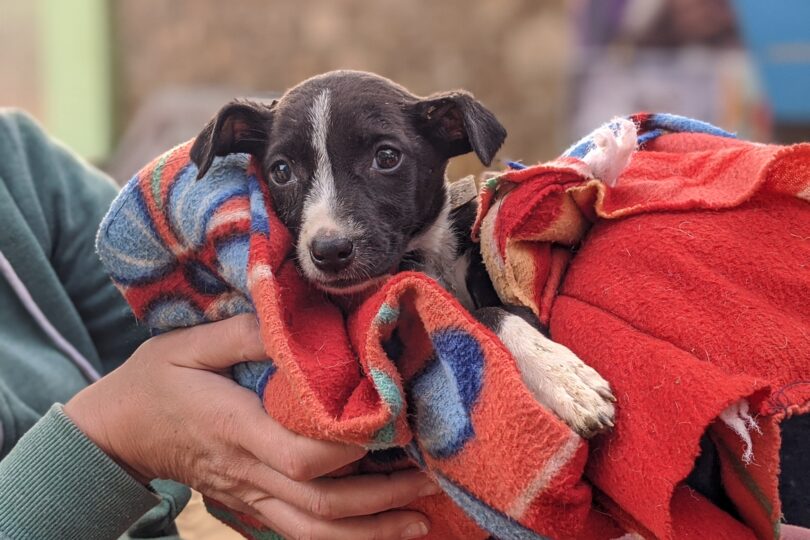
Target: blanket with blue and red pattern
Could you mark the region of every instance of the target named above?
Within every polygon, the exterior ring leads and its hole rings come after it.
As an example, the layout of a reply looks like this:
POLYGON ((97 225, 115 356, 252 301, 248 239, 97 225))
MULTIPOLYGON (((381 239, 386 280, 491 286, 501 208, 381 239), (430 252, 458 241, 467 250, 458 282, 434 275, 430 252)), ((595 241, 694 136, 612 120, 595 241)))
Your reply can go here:
MULTIPOLYGON (((373 451, 359 466, 359 472, 418 464, 439 483, 445 492, 413 504, 432 518, 431 539, 536 538, 575 534, 590 510, 590 487, 581 479, 588 445, 534 399, 523 384, 516 365, 501 343, 436 282, 420 273, 399 273, 347 315, 301 277, 290 254, 292 239, 274 213, 264 180, 253 162, 243 154, 218 159, 203 180, 196 180, 197 170, 189 158, 189 142, 157 158, 124 187, 101 225, 97 249, 116 286, 122 291, 137 317, 157 333, 255 311, 269 360, 239 365, 234 372, 235 380, 259 394, 267 413, 292 430, 311 437, 359 444, 373 451), (386 355, 386 344, 395 331, 404 347, 395 359, 386 355), (405 448, 408 457, 391 462, 391 449, 405 448)), ((216 515, 253 539, 274 537, 249 518, 228 512, 214 501, 209 505, 216 515)))
MULTIPOLYGON (((219 158, 201 182, 184 143, 154 160, 125 186, 101 225, 97 247, 104 264, 140 320, 158 333, 251 311, 256 313, 269 360, 238 365, 234 379, 259 394, 267 413, 292 430, 311 437, 359 444, 371 450, 355 473, 418 465, 436 480, 444 492, 413 504, 431 519, 433 539, 617 538, 628 532, 647 538, 778 538, 780 509, 777 491, 779 420, 810 408, 810 349, 807 305, 810 207, 810 149, 807 144, 786 148, 742 142, 707 124, 669 115, 640 115, 601 127, 553 162, 500 174, 483 185, 477 228, 486 264, 502 300, 531 307, 558 340, 606 376, 617 394, 616 430, 595 440, 590 461, 587 444, 532 398, 505 347, 434 281, 418 273, 399 273, 346 314, 300 276, 291 257, 291 237, 274 214, 266 184, 252 159, 241 155, 219 158), (717 509, 682 484, 699 451, 698 440, 708 429, 721 450, 723 478, 744 523, 717 509), (740 407, 740 416, 713 422, 728 407, 744 402, 759 417, 758 426, 740 407), (392 359, 385 351, 395 332, 404 346, 392 359)), ((277 538, 258 523, 209 500, 210 511, 250 538, 277 538)))

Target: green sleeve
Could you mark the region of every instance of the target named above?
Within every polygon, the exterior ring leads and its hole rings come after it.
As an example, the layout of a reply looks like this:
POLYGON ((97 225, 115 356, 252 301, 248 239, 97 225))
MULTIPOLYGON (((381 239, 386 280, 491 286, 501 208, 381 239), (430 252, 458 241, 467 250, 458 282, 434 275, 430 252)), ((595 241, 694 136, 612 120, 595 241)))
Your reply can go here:
MULTIPOLYGON (((173 533, 172 520, 188 499, 188 489, 175 483, 152 484, 163 497, 158 507, 156 498, 142 499, 145 490, 80 433, 58 410, 47 410, 54 402, 67 400, 88 383, 81 374, 44 335, 0 275, 0 336, 0 455, 0 538, 107 538, 100 533, 116 536, 141 513, 154 506, 130 533, 132 537, 144 538, 173 533), (81 527, 82 534, 69 535, 71 526, 81 527)), ((0 248, 36 304, 59 333, 103 374, 123 362, 147 336, 146 328, 137 326, 123 299, 107 277, 94 250, 94 237, 99 223, 117 190, 113 182, 52 139, 25 113, 0 110, 0 248)))
POLYGON ((146 328, 138 326, 123 298, 111 283, 103 268, 95 251, 95 237, 98 226, 117 192, 117 187, 106 175, 91 166, 59 143, 48 137, 37 123, 23 112, 4 114, 2 119, 20 146, 13 153, 24 158, 16 174, 10 173, 20 181, 30 182, 31 186, 18 186, 20 199, 27 195, 29 200, 27 221, 47 254, 61 284, 74 306, 92 342, 94 356, 102 363, 100 372, 108 372, 121 364, 148 335, 146 328))
POLYGON ((11 540, 46 539, 83 540, 90 538, 101 540, 118 538, 140 516, 160 502, 158 497, 136 481, 88 439, 84 435, 63 412, 60 405, 54 405, 38 423, 28 431, 0 464, 0 536, 11 540))

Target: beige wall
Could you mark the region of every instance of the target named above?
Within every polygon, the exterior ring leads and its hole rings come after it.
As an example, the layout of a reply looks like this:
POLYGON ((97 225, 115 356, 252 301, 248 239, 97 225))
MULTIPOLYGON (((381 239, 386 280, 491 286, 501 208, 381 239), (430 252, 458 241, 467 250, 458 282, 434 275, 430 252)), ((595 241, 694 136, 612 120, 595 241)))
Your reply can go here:
MULTIPOLYGON (((566 103, 565 67, 569 60, 568 27, 563 1, 501 0, 113 0, 113 26, 117 93, 119 97, 120 125, 125 125, 150 92, 162 87, 203 85, 234 87, 249 92, 282 90, 312 75, 336 68, 366 69, 388 76, 421 94, 458 87, 470 89, 496 113, 511 133, 501 157, 531 161, 552 157, 568 142, 558 139, 566 103)), ((456 165, 457 173, 476 170, 471 159, 456 165)))
POLYGON ((38 69, 38 48, 40 44, 37 35, 37 6, 35 1, 0 0, 0 107, 17 107, 27 110, 36 116, 42 117, 42 97, 40 91, 40 73, 38 69))

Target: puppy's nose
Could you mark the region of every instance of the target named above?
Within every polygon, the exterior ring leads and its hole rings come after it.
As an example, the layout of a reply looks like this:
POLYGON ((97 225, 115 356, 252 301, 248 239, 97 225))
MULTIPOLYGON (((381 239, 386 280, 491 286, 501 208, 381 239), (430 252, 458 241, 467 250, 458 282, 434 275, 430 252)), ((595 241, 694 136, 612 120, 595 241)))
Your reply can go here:
POLYGON ((322 271, 332 273, 336 273, 348 267, 354 257, 354 246, 352 241, 348 238, 332 233, 318 233, 310 244, 310 255, 312 260, 316 267, 322 271))

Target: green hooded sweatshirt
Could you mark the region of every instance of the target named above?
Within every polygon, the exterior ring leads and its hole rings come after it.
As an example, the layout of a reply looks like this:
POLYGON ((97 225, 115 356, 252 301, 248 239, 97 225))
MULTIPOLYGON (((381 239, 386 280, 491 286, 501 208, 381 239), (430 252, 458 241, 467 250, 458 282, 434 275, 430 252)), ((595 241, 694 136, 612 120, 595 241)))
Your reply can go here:
POLYGON ((131 538, 176 538, 172 519, 188 500, 188 488, 169 482, 155 482, 149 489, 138 483, 81 433, 58 406, 92 381, 121 364, 147 336, 145 329, 136 325, 133 316, 103 270, 94 249, 94 237, 100 221, 116 193, 114 183, 47 136, 31 118, 19 112, 0 109, 0 539, 106 539, 119 537, 143 514, 149 511, 128 533, 131 538))

